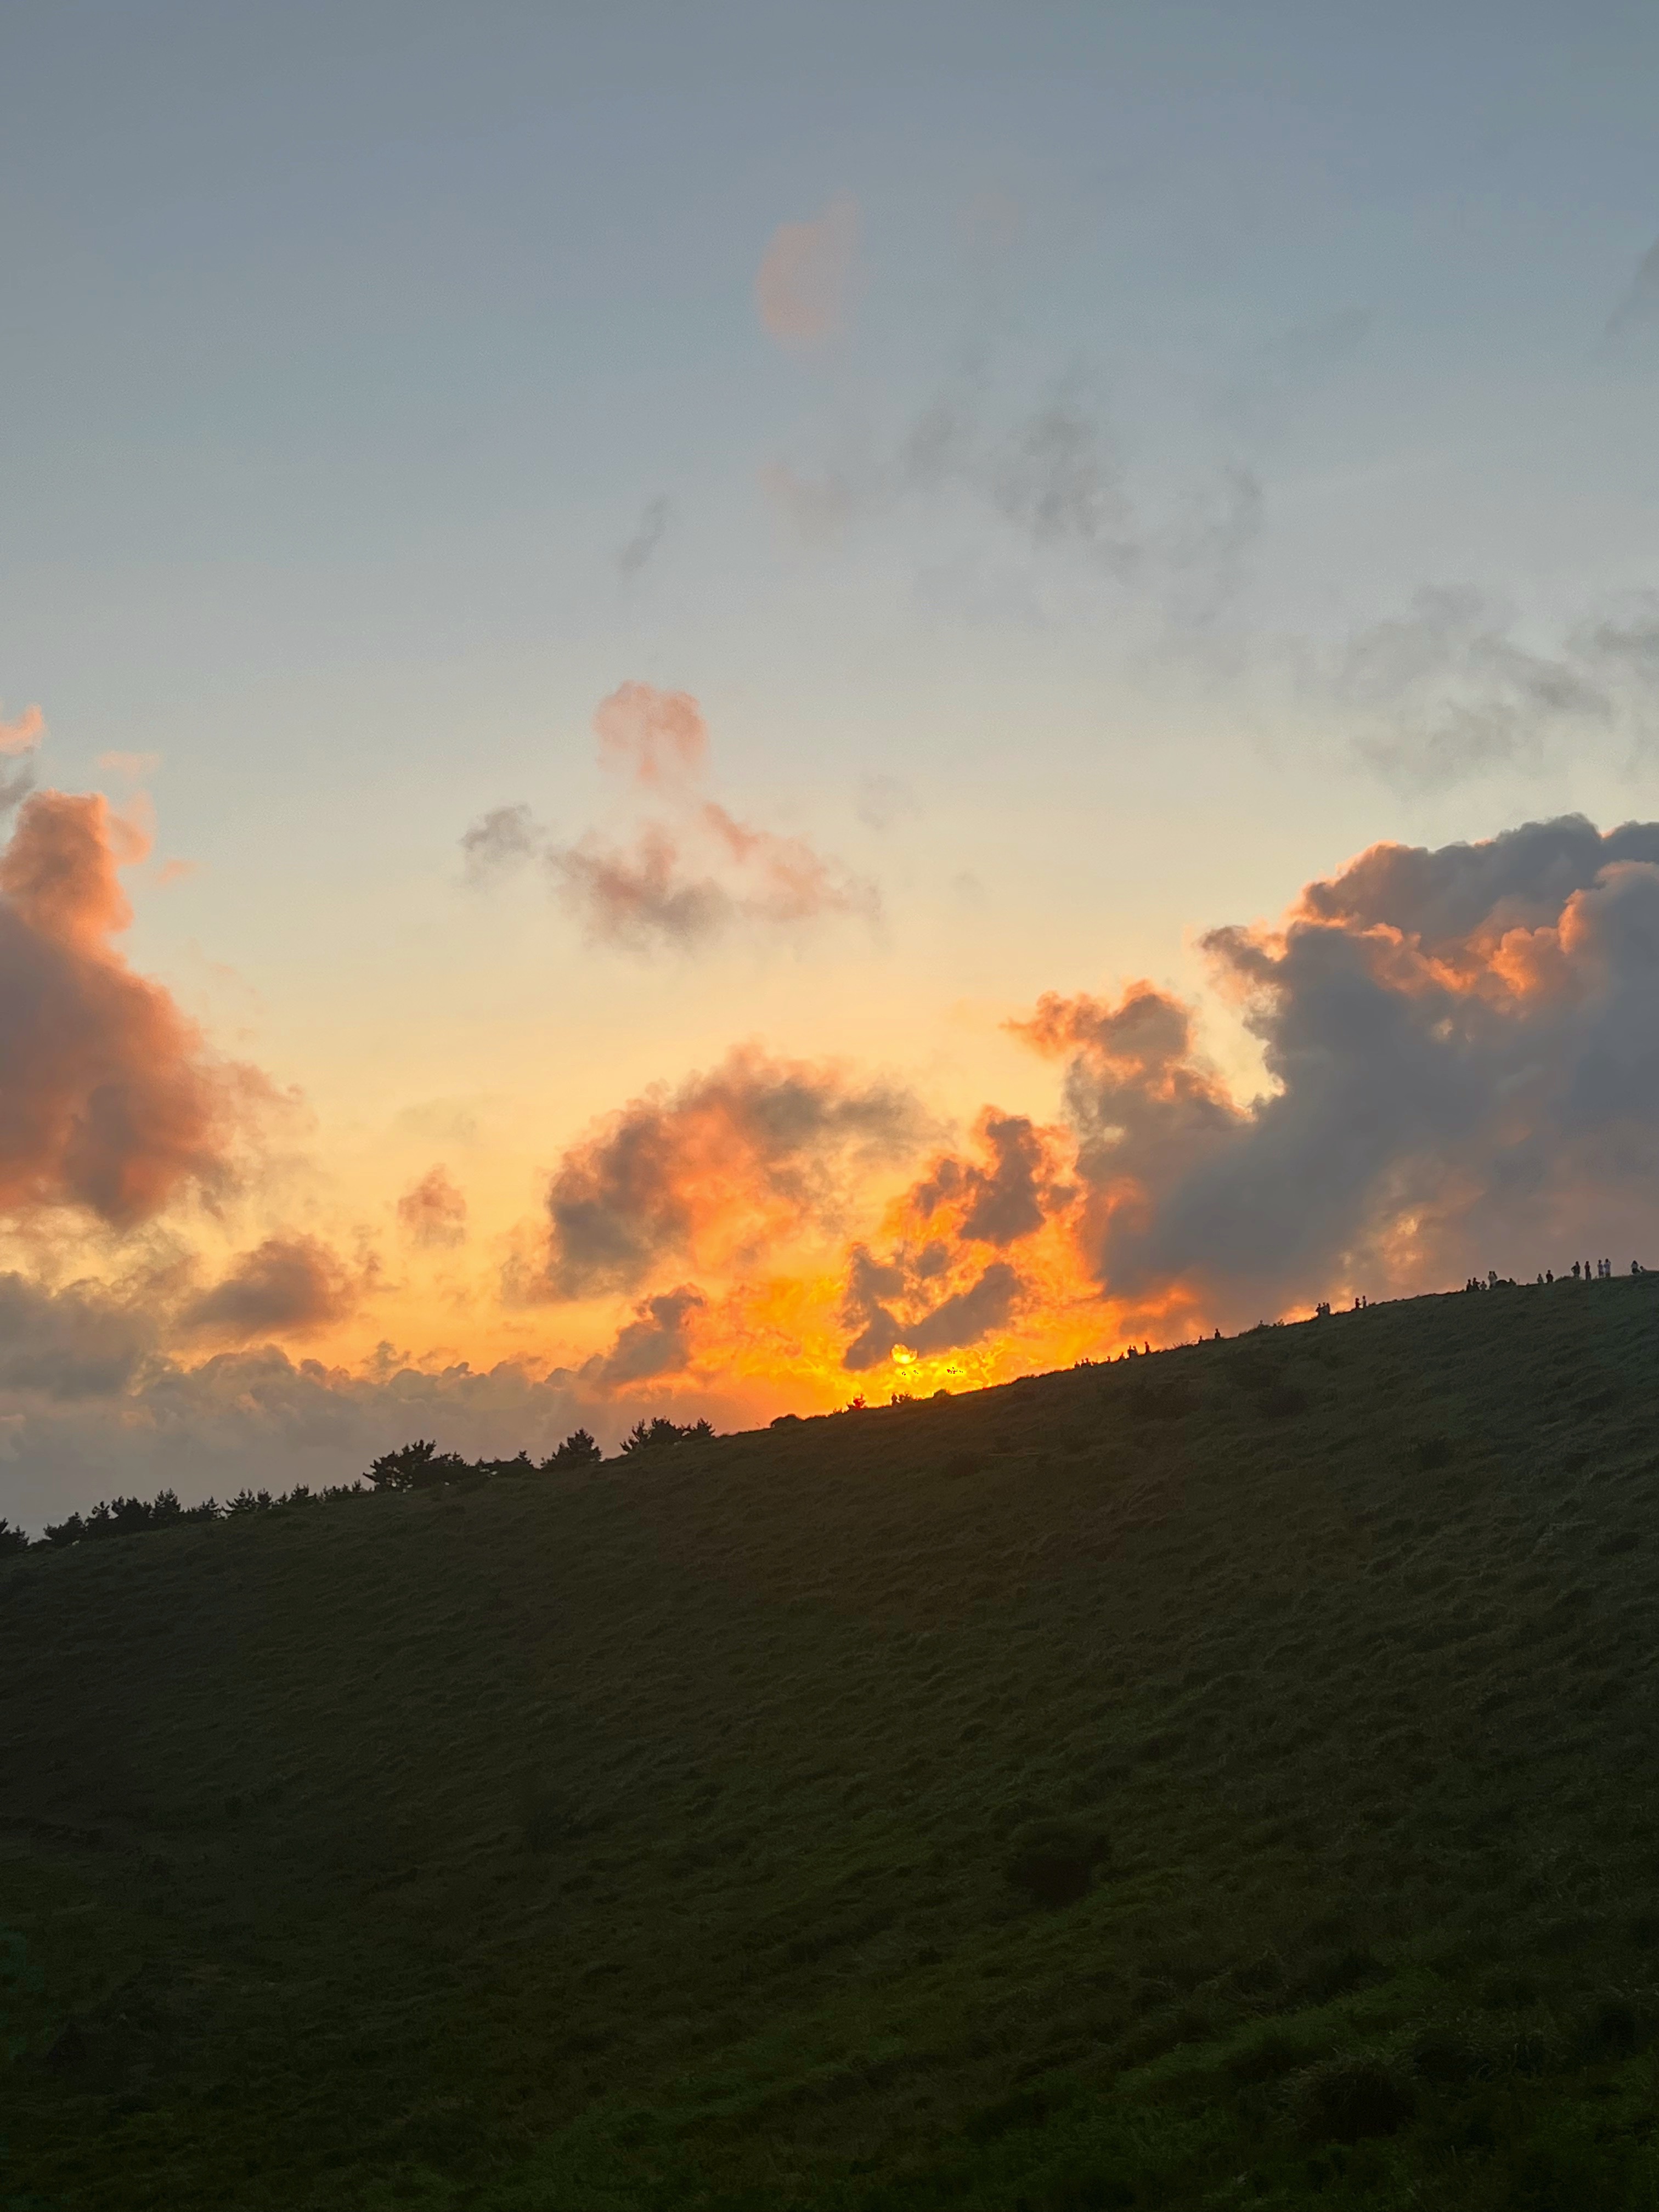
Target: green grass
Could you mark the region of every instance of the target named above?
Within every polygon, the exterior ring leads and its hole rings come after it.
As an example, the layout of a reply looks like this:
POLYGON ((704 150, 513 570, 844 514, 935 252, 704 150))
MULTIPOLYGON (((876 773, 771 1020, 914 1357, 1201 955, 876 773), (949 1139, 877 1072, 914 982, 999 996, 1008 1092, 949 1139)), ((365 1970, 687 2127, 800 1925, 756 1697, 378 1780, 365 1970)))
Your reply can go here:
POLYGON ((0 1569, 0 2020, 7 2041, 0 2207, 614 2212, 814 2206, 848 2212, 1247 2206, 1595 2208, 1659 2205, 1654 2058, 1659 2027, 1659 1278, 1419 1300, 948 1401, 827 1418, 557 1475, 503 1476, 459 1493, 356 1497, 20 1558, 0 1569), (1072 1838, 1083 1870, 1046 1905, 1031 1886, 1072 1838))

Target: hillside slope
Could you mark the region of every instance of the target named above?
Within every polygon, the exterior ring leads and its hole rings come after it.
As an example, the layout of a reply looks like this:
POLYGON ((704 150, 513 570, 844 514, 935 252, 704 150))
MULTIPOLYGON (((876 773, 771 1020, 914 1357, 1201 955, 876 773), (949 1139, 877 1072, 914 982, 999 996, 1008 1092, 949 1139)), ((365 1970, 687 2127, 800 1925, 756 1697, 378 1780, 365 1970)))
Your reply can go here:
POLYGON ((641 2206, 1006 2207, 1647 2204, 1659 2200, 1651 2040, 1659 2031, 1655 1596, 1659 1594, 1659 1277, 1423 1299, 929 1404, 834 1416, 557 1476, 501 1476, 466 1492, 353 1498, 20 1558, 0 1571, 0 1961, 9 2031, 0 2203, 75 2208, 479 2207, 479 2212, 627 2212, 641 2206))

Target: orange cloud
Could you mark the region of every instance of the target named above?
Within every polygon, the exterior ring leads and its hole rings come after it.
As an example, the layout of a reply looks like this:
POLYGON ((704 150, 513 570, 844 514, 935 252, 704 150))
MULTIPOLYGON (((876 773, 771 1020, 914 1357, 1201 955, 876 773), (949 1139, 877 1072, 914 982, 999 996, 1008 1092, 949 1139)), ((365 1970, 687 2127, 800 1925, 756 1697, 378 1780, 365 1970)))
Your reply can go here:
POLYGON ((853 198, 842 193, 813 220, 781 224, 766 246, 755 280, 756 307, 762 325, 775 340, 789 349, 810 351, 843 331, 850 307, 857 250, 858 212, 853 198))
POLYGON ((134 974, 109 942, 131 919, 117 869, 144 856, 143 836, 112 813, 102 796, 43 792, 27 801, 0 861, 0 1208, 81 1206, 119 1228, 151 1218, 188 1183, 211 1187, 222 1179, 240 1110, 259 1078, 211 1061, 197 1031, 163 988, 134 974))
POLYGON ((270 1237, 255 1249, 240 1256, 219 1283, 185 1306, 179 1324, 183 1334, 234 1345, 274 1337, 309 1334, 345 1319, 354 1309, 356 1285, 338 1256, 313 1236, 290 1235, 270 1237))
POLYGON ((398 1199, 396 1210, 402 1227, 413 1242, 422 1246, 455 1246, 465 1241, 467 1211, 466 1200, 441 1164, 432 1168, 398 1199))
POLYGON ((749 1047, 672 1092, 659 1090, 635 1101, 565 1154, 549 1186, 546 1284, 555 1296, 567 1299, 640 1289, 663 1264, 731 1272, 782 1240, 833 1221, 848 1204, 849 1182, 905 1156, 925 1131, 925 1119, 909 1095, 880 1083, 854 1084, 836 1066, 775 1060, 749 1047))
POLYGON ((9 722, 0 720, 0 757, 14 757, 33 750, 39 744, 44 734, 46 726, 42 711, 37 704, 26 707, 16 720, 9 722))

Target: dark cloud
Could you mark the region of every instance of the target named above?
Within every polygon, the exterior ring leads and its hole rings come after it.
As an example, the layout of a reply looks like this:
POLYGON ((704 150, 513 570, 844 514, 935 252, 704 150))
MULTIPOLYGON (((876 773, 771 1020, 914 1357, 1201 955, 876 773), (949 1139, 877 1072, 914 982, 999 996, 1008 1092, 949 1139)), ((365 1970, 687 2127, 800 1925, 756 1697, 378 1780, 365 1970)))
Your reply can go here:
POLYGON ((863 1372, 887 1360, 899 1346, 919 1358, 973 1346, 1009 1324, 1025 1294, 1021 1274, 1006 1260, 984 1261, 983 1246, 1006 1250, 1064 1218, 1078 1194, 1075 1186, 1061 1176, 1067 1156, 1062 1133, 988 1107, 977 1119, 971 1152, 938 1154, 903 1195, 890 1218, 903 1231, 883 1258, 861 1243, 849 1255, 841 1310, 842 1326, 853 1334, 842 1363, 849 1371, 863 1372))
POLYGON ((661 1265, 735 1259, 763 1249, 769 1240, 836 1217, 850 1176, 907 1153, 925 1133, 924 1117, 910 1096, 881 1083, 854 1085, 835 1067, 779 1060, 750 1049, 737 1051, 712 1073, 635 1101, 565 1154, 549 1186, 546 1286, 561 1299, 635 1290, 661 1265))
POLYGON ((959 1210, 957 1234, 965 1239, 1004 1246, 1036 1231, 1051 1212, 1070 1202, 1071 1191, 1056 1186, 1050 1149, 1041 1132, 1026 1117, 1004 1115, 988 1109, 980 1118, 976 1133, 989 1158, 988 1165, 948 1155, 940 1158, 911 1192, 912 1204, 925 1220, 948 1203, 959 1210))
POLYGON ((186 1305, 179 1324, 185 1335, 239 1343, 262 1337, 309 1334, 347 1317, 353 1310, 355 1286, 348 1269, 328 1247, 312 1236, 273 1236, 236 1260, 222 1281, 186 1305))
POLYGON ((141 857, 144 842, 97 797, 46 791, 27 799, 0 861, 0 1208, 81 1206, 119 1228, 156 1214, 185 1185, 220 1182, 240 1113, 265 1086, 252 1071, 225 1068, 209 1060, 198 1035, 163 988, 132 973, 109 941, 131 918, 116 871, 123 861, 141 857))
POLYGON ((973 1346, 1010 1323, 1022 1286, 1018 1272, 1006 1261, 992 1261, 968 1288, 900 1317, 882 1300, 899 1297, 911 1288, 907 1270, 898 1266, 882 1266, 860 1247, 855 1250, 842 1309, 843 1325, 859 1331, 843 1354, 842 1364, 849 1372, 864 1372, 888 1360, 896 1346, 902 1346, 921 1358, 973 1346))
POLYGON ((651 560, 661 541, 670 517, 670 501, 665 495, 659 495, 645 505, 633 534, 617 554, 617 568, 623 579, 630 579, 641 573, 651 560))
POLYGON ((707 1306, 703 1295, 693 1286, 684 1285, 644 1300, 636 1309, 635 1318, 622 1327, 610 1352, 587 1364, 583 1377, 607 1390, 665 1376, 684 1372, 692 1357, 687 1327, 691 1317, 707 1306))

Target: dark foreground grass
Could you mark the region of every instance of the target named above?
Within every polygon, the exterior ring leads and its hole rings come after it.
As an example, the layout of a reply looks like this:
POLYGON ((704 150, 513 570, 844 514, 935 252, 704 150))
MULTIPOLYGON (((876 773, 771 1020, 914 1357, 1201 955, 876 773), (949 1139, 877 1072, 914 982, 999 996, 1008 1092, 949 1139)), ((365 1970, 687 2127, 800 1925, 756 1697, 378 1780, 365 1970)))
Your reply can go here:
POLYGON ((1659 2027, 1659 1278, 1425 1299, 959 1399, 807 1422, 564 1474, 503 1476, 464 1493, 354 1498, 18 1559, 0 1572, 0 2002, 7 2037, 0 2205, 73 2208, 476 2208, 478 2212, 824 2207, 845 2212, 1260 2206, 1606 2208, 1659 2204, 1655 2059, 1659 2027))

